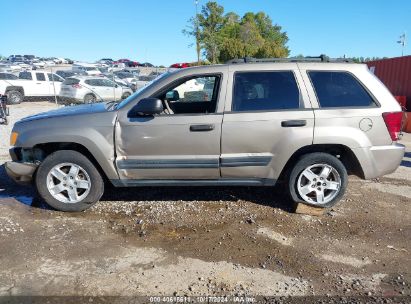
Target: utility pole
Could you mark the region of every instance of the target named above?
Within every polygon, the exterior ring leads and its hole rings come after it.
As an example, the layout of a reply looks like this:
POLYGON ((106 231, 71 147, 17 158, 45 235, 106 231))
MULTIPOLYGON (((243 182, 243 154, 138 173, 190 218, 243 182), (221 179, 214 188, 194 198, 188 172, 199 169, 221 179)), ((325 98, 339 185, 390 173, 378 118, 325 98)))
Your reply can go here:
POLYGON ((406 32, 404 32, 403 35, 402 34, 399 38, 401 39, 396 42, 399 43, 402 47, 402 55, 400 56, 404 56, 404 51, 406 44, 406 32))
POLYGON ((197 60, 197 64, 200 65, 200 45, 199 28, 198 12, 198 8, 199 0, 195 0, 196 15, 195 16, 195 28, 196 44, 197 60))

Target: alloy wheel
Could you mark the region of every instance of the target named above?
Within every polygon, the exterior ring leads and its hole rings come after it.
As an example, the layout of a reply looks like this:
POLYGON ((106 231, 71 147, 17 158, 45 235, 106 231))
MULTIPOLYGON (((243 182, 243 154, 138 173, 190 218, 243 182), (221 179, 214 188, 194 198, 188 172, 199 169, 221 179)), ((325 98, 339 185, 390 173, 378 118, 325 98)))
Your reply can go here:
POLYGON ((88 174, 81 166, 71 163, 63 163, 55 166, 50 170, 47 176, 47 188, 50 194, 57 200, 64 203, 76 203, 82 201, 89 194, 91 186, 91 180, 88 174))
POLYGON ((299 175, 297 182, 297 191, 303 200, 313 205, 322 206, 332 201, 338 194, 341 188, 341 177, 335 168, 327 164, 314 164, 304 169, 299 175))

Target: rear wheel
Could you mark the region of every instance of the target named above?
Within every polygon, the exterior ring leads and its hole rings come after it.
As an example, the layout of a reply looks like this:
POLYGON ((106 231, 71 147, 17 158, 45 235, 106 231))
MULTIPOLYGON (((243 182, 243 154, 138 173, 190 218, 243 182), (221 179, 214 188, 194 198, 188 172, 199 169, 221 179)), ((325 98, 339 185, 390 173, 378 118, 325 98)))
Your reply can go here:
POLYGON ((11 90, 7 92, 6 91, 7 99, 7 103, 10 104, 18 104, 22 102, 24 98, 24 95, 19 91, 15 90, 11 90))
POLYGON ((50 154, 40 165, 37 172, 35 181, 38 192, 43 199, 52 207, 61 211, 82 211, 90 207, 100 199, 104 190, 104 184, 100 173, 90 161, 90 160, 80 153, 72 150, 62 150, 50 154))
POLYGON ((289 192, 290 196, 294 202, 307 204, 318 207, 326 208, 334 206, 342 197, 346 191, 348 177, 346 169, 339 159, 327 153, 311 153, 301 157, 291 171, 289 178, 289 192))
POLYGON ((93 94, 86 94, 84 97, 84 103, 92 103, 96 102, 96 96, 93 94))

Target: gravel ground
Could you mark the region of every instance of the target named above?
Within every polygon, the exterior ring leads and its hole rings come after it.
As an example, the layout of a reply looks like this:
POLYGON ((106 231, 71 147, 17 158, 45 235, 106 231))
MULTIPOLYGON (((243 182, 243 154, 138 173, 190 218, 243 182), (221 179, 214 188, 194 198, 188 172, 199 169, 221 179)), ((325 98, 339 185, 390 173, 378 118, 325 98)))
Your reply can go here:
MULTIPOLYGON (((196 187, 116 189, 108 185, 101 202, 84 213, 63 213, 50 210, 36 196, 33 188, 17 186, 5 175, 4 166, 0 166, 0 266, 0 295, 95 296, 117 296, 159 295, 163 296, 238 295, 291 296, 296 302, 305 303, 318 300, 337 303, 360 297, 361 302, 382 302, 381 297, 390 297, 389 303, 411 303, 411 137, 408 133, 403 139, 408 152, 401 167, 395 173, 373 181, 364 181, 350 176, 348 191, 342 202, 319 217, 292 213, 292 209, 280 188, 216 187, 196 187)), ((31 102, 11 107, 12 120, 55 107, 52 103, 31 102)), ((7 159, 9 127, 0 126, 1 137, 0 165, 7 159)))

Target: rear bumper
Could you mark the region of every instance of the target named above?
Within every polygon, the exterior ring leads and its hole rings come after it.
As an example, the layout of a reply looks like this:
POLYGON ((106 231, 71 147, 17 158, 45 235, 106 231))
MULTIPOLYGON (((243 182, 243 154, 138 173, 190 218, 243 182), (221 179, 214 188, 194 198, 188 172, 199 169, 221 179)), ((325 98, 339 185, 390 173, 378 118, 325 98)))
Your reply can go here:
POLYGON ((31 163, 26 163, 10 161, 5 163, 5 168, 8 175, 11 178, 16 182, 20 184, 27 184, 31 182, 33 177, 33 175, 39 165, 31 163))
POLYGON ((401 144, 396 143, 388 146, 376 146, 364 148, 359 148, 353 149, 353 151, 359 161, 363 171, 365 179, 371 179, 379 177, 393 172, 399 167, 404 156, 405 150, 405 146, 401 144))

